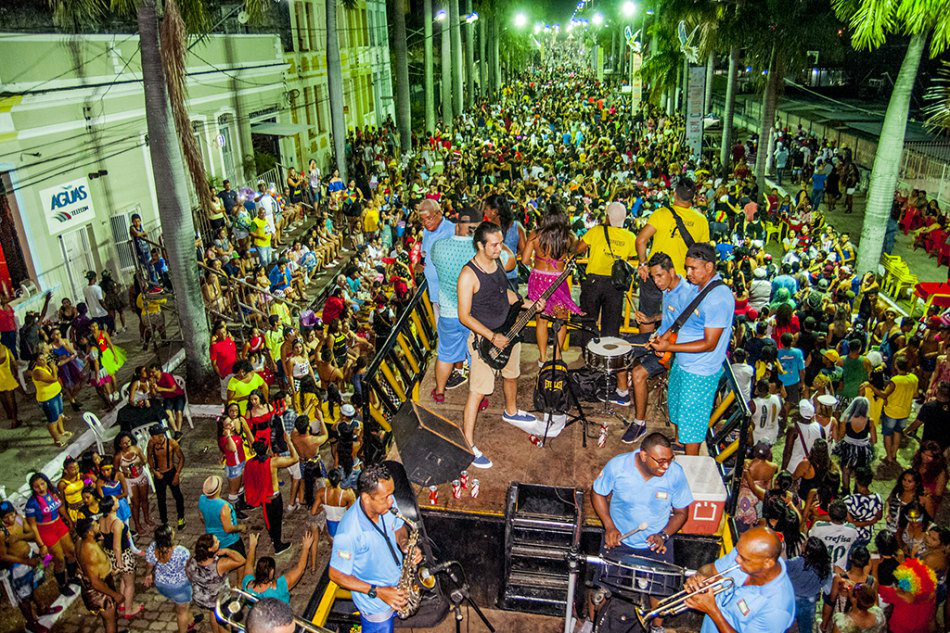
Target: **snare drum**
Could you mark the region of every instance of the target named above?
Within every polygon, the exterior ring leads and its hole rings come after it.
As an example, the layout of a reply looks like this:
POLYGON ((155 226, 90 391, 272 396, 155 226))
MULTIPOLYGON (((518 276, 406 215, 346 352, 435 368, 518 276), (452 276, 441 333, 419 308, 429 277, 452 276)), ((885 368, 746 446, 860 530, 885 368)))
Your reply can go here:
POLYGON ((629 368, 633 359, 633 349, 627 341, 617 337, 599 337, 591 340, 583 351, 584 360, 587 367, 604 372, 612 372, 629 368))

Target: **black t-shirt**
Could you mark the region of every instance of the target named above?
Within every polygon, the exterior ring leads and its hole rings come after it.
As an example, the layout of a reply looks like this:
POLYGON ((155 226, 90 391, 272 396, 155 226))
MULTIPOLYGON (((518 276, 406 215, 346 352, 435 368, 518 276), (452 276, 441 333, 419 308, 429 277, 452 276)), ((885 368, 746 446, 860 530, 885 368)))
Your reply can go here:
POLYGON ((923 424, 922 441, 932 440, 937 442, 942 450, 946 450, 950 444, 950 402, 940 402, 935 400, 925 403, 920 409, 916 418, 923 424))
POLYGON ((894 572, 900 564, 898 560, 894 558, 883 558, 878 566, 878 577, 879 581, 882 586, 893 586, 896 584, 894 576, 894 572))

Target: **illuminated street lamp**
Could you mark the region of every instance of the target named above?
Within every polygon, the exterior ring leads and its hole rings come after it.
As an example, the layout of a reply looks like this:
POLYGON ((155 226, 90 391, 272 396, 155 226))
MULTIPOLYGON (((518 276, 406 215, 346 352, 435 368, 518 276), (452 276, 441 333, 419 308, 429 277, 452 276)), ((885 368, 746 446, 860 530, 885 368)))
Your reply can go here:
POLYGON ((631 1, 626 1, 622 6, 622 13, 625 17, 629 18, 633 17, 636 13, 637 8, 635 3, 631 1))
POLYGON ((479 19, 478 12, 474 12, 467 16, 466 15, 465 21, 466 23, 471 24, 475 22, 479 19))
POLYGON ((446 20, 447 16, 447 12, 444 10, 439 10, 434 17, 434 20, 438 22, 442 22, 446 20))
POLYGON ((598 27, 602 25, 604 21, 603 15, 599 13, 596 13, 592 16, 591 21, 594 26, 598 27))
POLYGON ((527 25, 528 21, 528 16, 523 13, 517 13, 514 18, 514 26, 519 29, 523 28, 527 25))

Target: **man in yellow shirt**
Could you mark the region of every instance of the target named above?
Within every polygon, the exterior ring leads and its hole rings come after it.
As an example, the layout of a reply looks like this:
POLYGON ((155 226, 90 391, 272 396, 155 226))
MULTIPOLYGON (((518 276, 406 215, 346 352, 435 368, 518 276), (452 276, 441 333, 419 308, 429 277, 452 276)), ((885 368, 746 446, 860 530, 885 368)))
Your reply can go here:
POLYGON ((635 254, 635 236, 623 227, 626 211, 624 205, 618 202, 611 202, 607 208, 607 218, 605 223, 594 227, 585 233, 578 247, 579 255, 589 251, 586 278, 581 287, 580 307, 590 319, 600 319, 600 331, 602 336, 618 336, 623 315, 624 290, 618 290, 611 284, 611 273, 614 261, 631 259, 635 254))
POLYGON ((912 408, 912 402, 918 391, 918 379, 915 374, 909 372, 909 364, 905 356, 897 356, 894 365, 897 374, 892 377, 884 390, 879 390, 869 383, 865 383, 865 387, 871 389, 876 396, 885 399, 885 403, 881 420, 881 426, 886 454, 885 463, 896 464, 896 454, 901 442, 902 435, 912 408))
POLYGON ((253 239, 253 244, 257 250, 260 261, 265 267, 269 265, 272 259, 271 232, 272 230, 266 218, 266 210, 262 206, 258 208, 257 216, 252 220, 250 233, 253 239))
POLYGON ((640 264, 638 271, 641 281, 639 291, 639 308, 637 319, 641 332, 653 332, 661 317, 662 292, 658 289, 649 274, 649 269, 645 264, 649 259, 647 247, 651 242, 650 255, 660 252, 667 254, 672 260, 677 274, 682 277, 686 275, 685 264, 686 252, 693 243, 710 242, 708 223, 704 215, 691 208, 696 188, 692 180, 684 177, 680 179, 675 188, 672 208, 661 207, 653 211, 644 227, 636 237, 636 249, 640 264), (683 236, 674 215, 680 218, 690 237, 683 236))

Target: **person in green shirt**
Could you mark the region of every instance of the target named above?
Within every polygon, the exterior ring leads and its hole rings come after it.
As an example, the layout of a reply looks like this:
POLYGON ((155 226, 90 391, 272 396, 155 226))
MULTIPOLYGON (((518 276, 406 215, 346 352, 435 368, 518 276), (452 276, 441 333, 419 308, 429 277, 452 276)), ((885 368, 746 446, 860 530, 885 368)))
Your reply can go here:
POLYGON ((848 341, 848 354, 837 363, 842 369, 842 383, 841 392, 842 406, 846 406, 853 399, 858 396, 861 385, 866 382, 873 368, 869 360, 862 355, 863 342, 856 338, 848 341))

